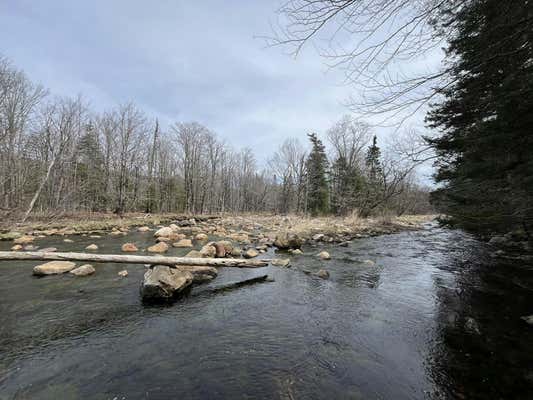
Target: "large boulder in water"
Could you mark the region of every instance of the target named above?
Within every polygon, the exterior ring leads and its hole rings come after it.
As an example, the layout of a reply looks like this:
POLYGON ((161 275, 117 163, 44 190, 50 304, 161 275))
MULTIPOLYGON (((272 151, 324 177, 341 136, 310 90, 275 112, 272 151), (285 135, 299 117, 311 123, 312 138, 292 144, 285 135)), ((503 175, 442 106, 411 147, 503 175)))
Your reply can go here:
POLYGON ((154 301, 169 300, 176 296, 193 283, 193 276, 190 272, 167 267, 169 266, 156 265, 154 268, 149 270, 145 273, 143 282, 141 286, 141 295, 143 300, 148 301, 154 301))
POLYGON ((147 251, 149 252, 158 253, 162 253, 166 252, 169 248, 169 246, 164 242, 158 242, 158 243, 152 246, 148 247, 147 251))
POLYGON ((163 227, 156 231, 154 234, 155 237, 167 237, 173 234, 175 232, 169 227, 163 227))
POLYGON ((274 244, 277 248, 282 249, 300 249, 303 244, 303 239, 294 233, 284 232, 278 234, 275 239, 274 244))
POLYGON ((74 269, 76 265, 74 262, 68 261, 53 261, 33 267, 33 274, 39 276, 49 275, 56 274, 60 274, 68 272, 74 269))
POLYGON ((95 269, 92 265, 88 264, 86 264, 79 267, 72 269, 69 273, 74 275, 77 276, 87 276, 95 273, 95 269))

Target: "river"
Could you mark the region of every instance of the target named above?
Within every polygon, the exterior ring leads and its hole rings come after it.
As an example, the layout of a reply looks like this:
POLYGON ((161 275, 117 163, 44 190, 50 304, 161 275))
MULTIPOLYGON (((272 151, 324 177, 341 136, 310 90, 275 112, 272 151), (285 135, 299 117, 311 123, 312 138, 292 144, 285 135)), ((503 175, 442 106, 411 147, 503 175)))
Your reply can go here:
MULTIPOLYGON (((356 240, 347 247, 325 245, 333 260, 320 262, 315 256, 319 248, 305 247, 303 256, 292 257, 292 268, 266 267, 257 270, 222 268, 218 278, 207 285, 195 287, 190 294, 168 306, 148 306, 141 303, 138 289, 144 272, 143 265, 95 264, 96 273, 91 277, 55 276, 36 278, 31 273, 33 262, 4 262, 0 264, 0 399, 9 399, 379 399, 533 399, 533 328, 519 318, 533 313, 533 266, 517 261, 504 262, 490 257, 491 248, 460 231, 443 229, 430 222, 421 230, 356 240), (275 280, 224 292, 211 291, 213 287, 267 273, 275 280), (325 267, 332 274, 328 281, 303 273, 303 269, 316 271, 325 267), (125 279, 116 274, 125 267, 130 275, 125 279)), ((40 247, 56 246, 60 251, 82 251, 89 243, 97 243, 100 253, 119 253, 121 244, 133 240, 141 249, 154 243, 151 234, 132 233, 120 238, 108 236, 98 239, 72 235, 73 243, 64 243, 60 237, 49 237, 35 240, 40 247)), ((183 255, 185 249, 172 249, 168 254, 183 255)), ((8 250, 12 243, 0 242, 0 249, 8 250)))

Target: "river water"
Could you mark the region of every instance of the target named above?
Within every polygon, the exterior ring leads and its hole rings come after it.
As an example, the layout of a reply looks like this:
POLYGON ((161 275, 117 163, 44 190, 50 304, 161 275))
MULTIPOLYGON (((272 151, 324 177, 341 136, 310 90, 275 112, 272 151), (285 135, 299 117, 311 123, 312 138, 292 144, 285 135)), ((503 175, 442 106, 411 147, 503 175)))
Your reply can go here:
MULTIPOLYGON (((34 262, 0 263, 0 399, 427 399, 533 399, 533 328, 519 318, 533 313, 533 267, 522 262, 503 262, 490 257, 490 248, 466 234, 428 224, 423 230, 356 240, 349 247, 325 246, 332 256, 332 261, 318 261, 315 256, 320 248, 306 247, 302 256, 292 257, 292 268, 267 267, 253 270, 224 268, 211 284, 195 287, 189 295, 167 306, 146 306, 140 302, 139 287, 144 271, 143 265, 95 264, 96 273, 91 277, 53 276, 37 278, 30 275, 34 262), (268 273, 275 281, 217 293, 212 287, 268 273), (303 269, 316 271, 325 267, 331 272, 329 281, 303 273, 303 269), (129 277, 120 279, 116 273, 126 267, 129 277)), ((63 251, 81 251, 90 243, 99 244, 99 253, 118 253, 122 243, 133 241, 143 248, 154 243, 151 233, 132 233, 124 237, 92 238, 72 235, 73 243, 65 243, 56 236, 35 241, 41 247, 54 246, 63 251)), ((182 255, 187 250, 173 248, 169 254, 182 255)), ((12 243, 0 242, 0 249, 7 250, 12 243)))

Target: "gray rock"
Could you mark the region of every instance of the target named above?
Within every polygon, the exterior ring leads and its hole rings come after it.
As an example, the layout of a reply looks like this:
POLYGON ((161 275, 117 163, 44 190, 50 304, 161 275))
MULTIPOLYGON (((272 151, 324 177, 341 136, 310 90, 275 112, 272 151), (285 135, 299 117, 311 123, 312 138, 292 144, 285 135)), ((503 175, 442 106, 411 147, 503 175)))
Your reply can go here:
POLYGON ((315 275, 323 279, 329 279, 330 275, 328 271, 324 269, 320 269, 315 275))
POLYGON ((89 264, 86 264, 79 267, 72 269, 69 273, 74 275, 77 276, 87 276, 95 273, 95 270, 93 266, 89 264))
POLYGON ((254 249, 249 249, 243 254, 244 258, 253 258, 258 256, 260 254, 254 249))
POLYGON ((532 325, 533 325, 533 313, 532 315, 526 316, 522 316, 521 319, 525 321, 527 324, 532 325))
POLYGON ((277 235, 274 242, 274 246, 280 249, 300 249, 304 242, 302 238, 301 238, 295 233, 284 232, 277 235))
POLYGON ((284 267, 289 267, 290 265, 290 259, 287 258, 287 259, 276 258, 271 261, 271 265, 275 266, 284 267))
POLYGON ((193 283, 193 276, 190 272, 179 270, 166 266, 156 265, 154 268, 149 270, 145 273, 143 282, 141 286, 141 295, 143 300, 155 301, 160 300, 167 300, 176 296, 193 283))
POLYGON ((76 265, 74 262, 68 261, 53 261, 33 267, 33 274, 39 276, 49 275, 56 274, 60 274, 68 272, 74 269, 76 265))
POLYGON ((325 260, 330 260, 331 258, 330 254, 326 251, 322 251, 317 255, 320 259, 325 260))

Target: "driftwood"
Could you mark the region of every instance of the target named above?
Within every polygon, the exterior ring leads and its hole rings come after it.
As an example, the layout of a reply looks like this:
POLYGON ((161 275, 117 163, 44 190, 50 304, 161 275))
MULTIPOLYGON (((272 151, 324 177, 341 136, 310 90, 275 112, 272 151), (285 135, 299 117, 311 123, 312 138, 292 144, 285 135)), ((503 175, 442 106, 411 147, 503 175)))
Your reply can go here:
POLYGON ((122 263, 160 265, 164 265, 172 267, 179 266, 201 266, 224 267, 251 268, 263 267, 268 265, 268 261, 260 260, 221 258, 200 258, 182 257, 150 256, 128 255, 100 254, 52 252, 34 252, 0 251, 0 261, 32 260, 41 261, 72 261, 122 263))

